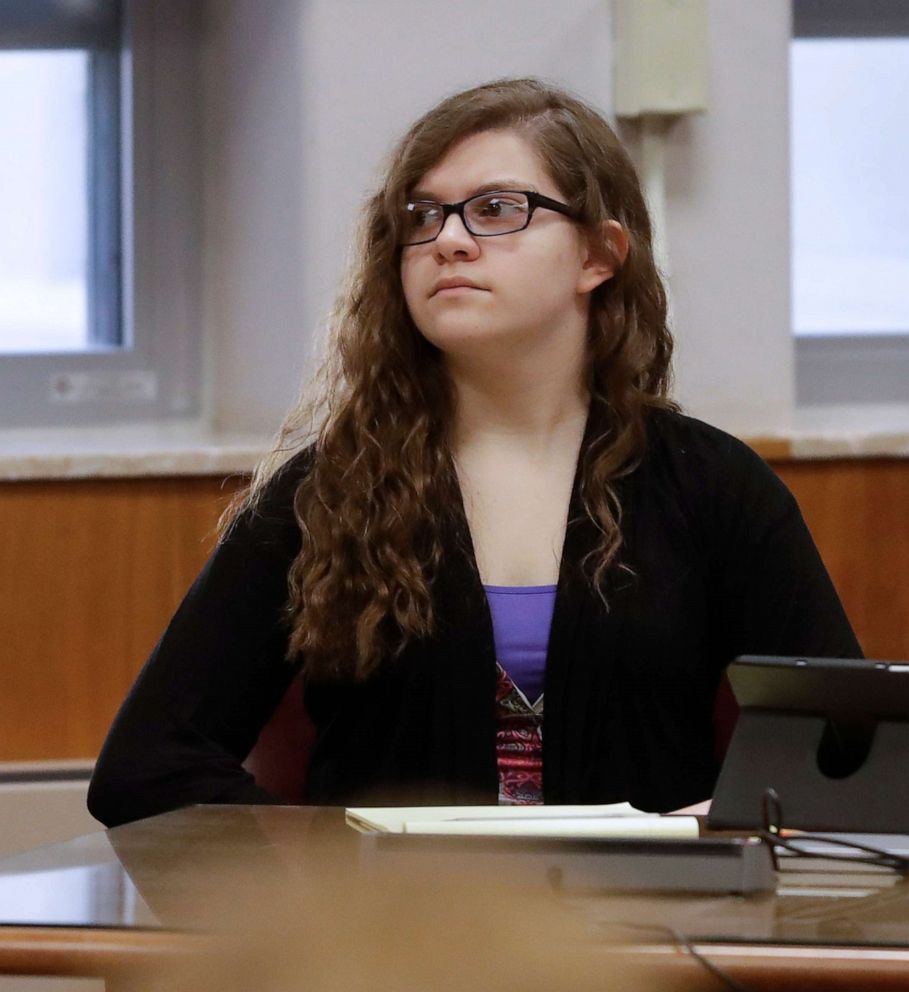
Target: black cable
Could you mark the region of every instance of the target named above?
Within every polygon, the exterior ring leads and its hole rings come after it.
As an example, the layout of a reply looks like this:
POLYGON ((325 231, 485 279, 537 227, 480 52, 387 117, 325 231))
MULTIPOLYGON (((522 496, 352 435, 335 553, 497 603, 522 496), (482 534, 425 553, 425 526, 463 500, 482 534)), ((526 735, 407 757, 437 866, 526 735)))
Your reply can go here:
POLYGON ((909 873, 909 858, 885 850, 860 843, 816 834, 802 833, 790 838, 781 838, 776 832, 760 831, 756 835, 773 848, 781 848, 799 857, 838 861, 856 864, 868 864, 890 869, 902 875, 909 873), (864 856, 841 853, 825 850, 805 850, 800 847, 802 843, 824 844, 859 852, 864 856))
POLYGON ((733 992, 750 992, 747 986, 735 979, 698 950, 687 935, 669 926, 660 924, 639 924, 620 922, 601 922, 601 926, 610 926, 636 930, 644 930, 669 934, 675 943, 685 951, 706 970, 733 992))
MULTIPOLYGON (((659 924, 639 924, 616 921, 602 921, 598 924, 602 927, 618 927, 629 929, 656 931, 669 934, 675 943, 685 951, 706 970, 734 992, 750 992, 748 988, 727 974, 722 969, 696 949, 691 940, 684 934, 668 926, 659 924)), ((552 866, 547 872, 547 880, 551 892, 558 897, 564 897, 568 894, 564 886, 562 869, 552 866)))
POLYGON ((854 864, 870 864, 890 869, 903 875, 909 874, 909 858, 886 850, 858 842, 809 833, 802 833, 790 838, 780 836, 783 829, 783 811, 781 799, 775 789, 767 787, 762 796, 762 812, 764 829, 757 834, 769 847, 775 870, 780 871, 777 848, 781 848, 799 857, 818 858, 826 860, 848 862, 854 864), (805 851, 799 846, 806 842, 847 849, 861 854, 836 853, 826 850, 805 851))

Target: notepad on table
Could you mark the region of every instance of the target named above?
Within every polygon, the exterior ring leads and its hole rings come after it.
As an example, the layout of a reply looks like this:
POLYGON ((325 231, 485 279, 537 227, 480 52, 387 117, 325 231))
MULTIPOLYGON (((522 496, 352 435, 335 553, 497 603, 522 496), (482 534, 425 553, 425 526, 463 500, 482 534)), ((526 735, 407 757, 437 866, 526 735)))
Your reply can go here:
POLYGON ((626 803, 602 805, 450 806, 424 807, 364 807, 346 809, 346 821, 351 827, 365 833, 393 833, 433 835, 569 838, 634 838, 639 837, 696 838, 699 834, 698 820, 695 816, 647 814, 626 803))

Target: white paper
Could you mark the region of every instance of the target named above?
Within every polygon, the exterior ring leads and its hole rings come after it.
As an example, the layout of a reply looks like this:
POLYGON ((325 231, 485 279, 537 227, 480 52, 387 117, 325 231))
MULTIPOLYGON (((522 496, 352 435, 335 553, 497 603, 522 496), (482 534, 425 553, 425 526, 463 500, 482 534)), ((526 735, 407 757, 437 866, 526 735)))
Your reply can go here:
POLYGON ((572 817, 546 817, 538 819, 492 819, 424 821, 405 821, 403 832, 409 834, 565 838, 626 838, 647 837, 696 838, 700 835, 697 817, 648 815, 638 816, 582 816, 572 817))
MULTIPOLYGON (((655 835, 658 831, 657 826, 643 827, 645 823, 658 824, 668 819, 698 822, 692 817, 663 817, 638 810, 627 803, 596 805, 557 805, 386 807, 348 808, 345 816, 349 825, 361 831, 398 833, 417 832, 418 825, 424 823, 436 825, 432 832, 441 833, 440 824, 456 824, 447 832, 465 834, 480 833, 480 827, 491 822, 494 826, 484 829, 485 833, 509 832, 503 829, 516 824, 530 824, 522 831, 526 834, 545 835, 546 824, 570 822, 573 836, 593 836, 594 825, 634 818, 636 835, 655 835)), ((608 826, 599 826, 602 835, 615 835, 608 826)), ((668 831, 682 830, 678 823, 664 827, 668 831)), ((696 828, 694 833, 684 836, 697 836, 696 828)), ((632 830, 630 823, 625 829, 632 830)))

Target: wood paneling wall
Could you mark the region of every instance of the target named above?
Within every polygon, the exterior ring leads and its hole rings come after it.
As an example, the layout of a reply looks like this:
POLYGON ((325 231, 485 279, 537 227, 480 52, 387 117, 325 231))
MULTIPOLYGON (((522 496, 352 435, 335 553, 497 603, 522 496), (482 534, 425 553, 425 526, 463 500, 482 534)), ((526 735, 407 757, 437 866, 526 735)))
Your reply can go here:
MULTIPOLYGON (((205 478, 179 478, 7 483, 0 485, 0 717, 0 760, 31 760, 95 756, 117 708, 149 651, 212 547, 217 519, 240 481, 205 478)), ((780 461, 773 465, 796 495, 868 656, 909 660, 909 459, 811 462, 780 461)))
POLYGON ((205 478, 179 478, 5 483, 0 488, 0 608, 3 618, 0 642, 0 760, 35 760, 68 757, 94 757, 122 698, 214 543, 217 520, 239 482, 205 478))
POLYGON ((773 464, 777 472, 795 494, 867 657, 894 660, 909 660, 909 460, 889 459, 869 459, 808 462, 795 461, 773 464))

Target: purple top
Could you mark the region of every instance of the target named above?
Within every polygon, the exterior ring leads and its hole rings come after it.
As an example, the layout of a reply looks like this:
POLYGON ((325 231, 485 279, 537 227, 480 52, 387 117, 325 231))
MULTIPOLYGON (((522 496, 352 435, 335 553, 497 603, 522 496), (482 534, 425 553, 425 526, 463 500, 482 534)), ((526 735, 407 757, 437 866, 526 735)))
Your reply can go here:
POLYGON ((485 585, 492 621, 497 661, 532 705, 542 693, 548 642, 556 595, 557 586, 495 586, 485 585))

